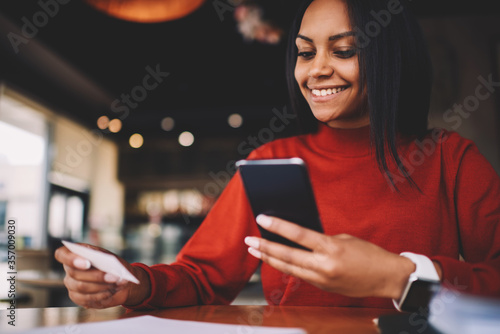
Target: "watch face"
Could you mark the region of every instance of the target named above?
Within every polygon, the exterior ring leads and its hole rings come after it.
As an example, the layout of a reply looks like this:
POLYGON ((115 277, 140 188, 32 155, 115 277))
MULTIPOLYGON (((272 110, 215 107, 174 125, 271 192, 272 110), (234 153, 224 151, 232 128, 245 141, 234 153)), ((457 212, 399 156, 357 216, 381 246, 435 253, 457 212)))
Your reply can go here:
POLYGON ((402 305, 401 304, 401 309, 405 311, 412 312, 419 311, 420 308, 427 308, 434 294, 438 292, 440 286, 439 282, 429 281, 420 279, 412 282, 405 299, 402 305))

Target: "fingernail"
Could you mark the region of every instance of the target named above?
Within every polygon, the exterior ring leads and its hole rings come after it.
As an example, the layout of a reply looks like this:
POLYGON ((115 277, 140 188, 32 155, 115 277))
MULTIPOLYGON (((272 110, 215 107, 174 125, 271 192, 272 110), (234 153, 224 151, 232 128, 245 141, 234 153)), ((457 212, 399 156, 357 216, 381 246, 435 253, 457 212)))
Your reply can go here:
POLYGON ((117 286, 123 286, 127 285, 128 281, 122 278, 121 278, 116 282, 117 286))
POLYGON ((75 267, 80 268, 78 269, 83 269, 85 270, 90 268, 91 266, 91 264, 89 260, 80 258, 76 258, 73 263, 75 267))
POLYGON ((271 218, 268 216, 261 214, 256 217, 256 219, 257 223, 262 226, 262 227, 267 228, 271 225, 271 218))
POLYGON ((118 281, 119 279, 120 278, 112 274, 108 273, 106 273, 104 277, 104 280, 108 283, 114 283, 118 281))
POLYGON ((248 250, 249 253, 255 257, 261 259, 262 254, 261 253, 261 252, 251 247, 249 247, 248 250))
POLYGON ((259 249, 260 243, 260 242, 257 238, 253 237, 246 237, 244 240, 244 241, 246 244, 247 245, 254 248, 255 249, 259 249))

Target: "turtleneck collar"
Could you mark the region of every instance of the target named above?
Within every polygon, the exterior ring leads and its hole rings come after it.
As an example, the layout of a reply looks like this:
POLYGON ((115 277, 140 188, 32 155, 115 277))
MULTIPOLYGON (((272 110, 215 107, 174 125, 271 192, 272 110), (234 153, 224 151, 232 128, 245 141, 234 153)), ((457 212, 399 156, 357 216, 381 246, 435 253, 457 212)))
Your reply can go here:
POLYGON ((356 157, 369 155, 371 151, 370 142, 370 127, 369 125, 353 129, 332 128, 323 123, 319 123, 318 129, 317 133, 311 135, 310 139, 312 147, 324 152, 329 152, 348 157, 356 157))

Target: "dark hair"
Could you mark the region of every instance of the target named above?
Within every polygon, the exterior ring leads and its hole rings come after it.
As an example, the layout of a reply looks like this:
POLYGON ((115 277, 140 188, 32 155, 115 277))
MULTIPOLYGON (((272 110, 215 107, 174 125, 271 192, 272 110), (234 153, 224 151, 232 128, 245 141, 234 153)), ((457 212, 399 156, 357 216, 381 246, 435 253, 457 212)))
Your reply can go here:
MULTIPOLYGON (((400 159, 397 149, 397 135, 423 137, 427 132, 429 107, 432 84, 432 68, 428 50, 418 23, 403 1, 391 0, 344 0, 347 6, 352 28, 356 33, 360 73, 360 87, 366 87, 370 120, 371 144, 375 146, 377 161, 382 172, 386 172, 392 184, 394 183, 388 172, 387 155, 394 161, 403 175, 412 185, 416 186, 400 159), (382 26, 374 15, 384 10, 389 13, 390 21, 382 26), (396 11, 388 12, 390 2, 400 4, 396 11), (379 30, 370 30, 378 24, 379 30)), ((318 124, 299 88, 294 76, 294 70, 297 59, 297 51, 295 40, 300 28, 302 18, 307 8, 313 0, 305 0, 301 4, 291 27, 288 42, 286 62, 286 72, 291 108, 297 115, 300 130, 304 133, 315 132, 318 124)))

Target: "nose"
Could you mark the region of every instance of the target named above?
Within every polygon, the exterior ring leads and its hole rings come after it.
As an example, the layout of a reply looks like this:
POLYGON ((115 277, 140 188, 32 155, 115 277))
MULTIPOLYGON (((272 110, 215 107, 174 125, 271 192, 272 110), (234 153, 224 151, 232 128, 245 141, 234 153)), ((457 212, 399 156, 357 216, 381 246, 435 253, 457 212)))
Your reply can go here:
POLYGON ((317 52, 311 64, 311 66, 309 70, 309 76, 315 78, 325 76, 330 76, 332 75, 334 71, 332 66, 330 63, 328 54, 325 53, 327 52, 317 52))

